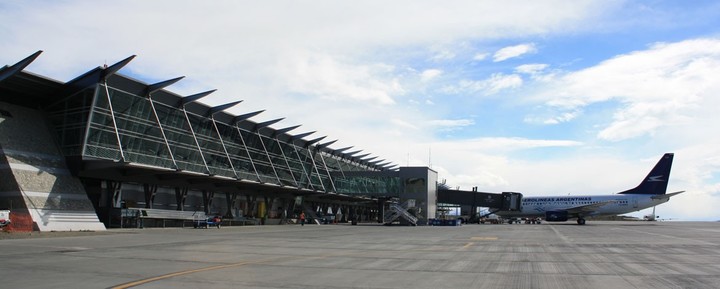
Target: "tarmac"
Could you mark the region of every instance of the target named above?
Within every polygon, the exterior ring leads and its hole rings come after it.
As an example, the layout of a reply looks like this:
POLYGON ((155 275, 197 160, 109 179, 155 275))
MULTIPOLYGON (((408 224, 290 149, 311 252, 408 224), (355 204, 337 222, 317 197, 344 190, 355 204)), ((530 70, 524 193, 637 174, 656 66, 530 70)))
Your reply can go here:
POLYGON ((357 225, 314 225, 250 226, 203 229, 178 228, 156 229, 115 229, 104 232, 47 233, 18 235, 0 240, 0 287, 5 288, 467 288, 695 288, 720 288, 720 222, 633 222, 589 220, 586 226, 578 226, 574 222, 533 224, 467 225, 454 227, 357 225))

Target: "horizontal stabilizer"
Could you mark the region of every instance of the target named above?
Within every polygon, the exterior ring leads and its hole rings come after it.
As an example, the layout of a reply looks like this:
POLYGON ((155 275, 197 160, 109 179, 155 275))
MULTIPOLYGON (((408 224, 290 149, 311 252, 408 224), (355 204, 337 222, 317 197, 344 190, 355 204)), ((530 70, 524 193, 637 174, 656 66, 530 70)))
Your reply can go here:
POLYGON ((673 196, 684 192, 686 191, 677 191, 679 192, 675 192, 667 194, 653 196, 650 198, 655 199, 668 199, 673 196))

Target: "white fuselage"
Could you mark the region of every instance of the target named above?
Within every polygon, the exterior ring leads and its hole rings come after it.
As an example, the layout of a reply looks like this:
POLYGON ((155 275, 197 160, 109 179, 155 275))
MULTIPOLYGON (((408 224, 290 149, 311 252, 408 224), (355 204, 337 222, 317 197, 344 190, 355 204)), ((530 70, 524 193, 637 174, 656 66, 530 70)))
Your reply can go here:
MULTIPOLYGON (((544 217, 547 211, 562 211, 598 203, 609 202, 596 208, 580 214, 582 217, 608 215, 615 215, 638 211, 647 208, 652 207, 667 202, 670 198, 658 198, 654 199, 651 197, 659 195, 641 194, 617 194, 613 195, 579 196, 546 196, 530 197, 522 198, 521 211, 505 211, 497 212, 496 214, 503 217, 544 217)), ((572 215, 569 217, 578 217, 572 215)))

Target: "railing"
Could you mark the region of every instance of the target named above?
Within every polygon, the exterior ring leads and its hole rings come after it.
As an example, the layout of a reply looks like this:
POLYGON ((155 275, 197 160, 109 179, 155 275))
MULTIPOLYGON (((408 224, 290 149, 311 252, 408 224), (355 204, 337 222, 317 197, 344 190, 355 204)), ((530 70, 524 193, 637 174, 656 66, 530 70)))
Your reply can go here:
POLYGON ((313 220, 316 224, 320 224, 319 219, 318 215, 317 217, 317 212, 313 209, 309 207, 308 206, 308 205, 303 203, 302 206, 303 211, 306 213, 306 220, 313 220))
POLYGON ((411 200, 408 200, 402 204, 398 204, 394 203, 390 204, 389 209, 383 216, 383 222, 386 224, 390 224, 396 220, 401 217, 407 221, 414 226, 417 224, 418 218, 406 210, 411 200))
MULTIPOLYGON (((128 208, 122 213, 126 217, 133 217, 139 219, 153 219, 162 221, 162 228, 166 225, 165 220, 178 220, 183 222, 183 228, 185 225, 185 221, 195 222, 199 220, 206 220, 207 218, 206 214, 202 211, 187 211, 167 210, 161 209, 139 208, 128 208)), ((142 223, 138 226, 143 226, 142 223)))

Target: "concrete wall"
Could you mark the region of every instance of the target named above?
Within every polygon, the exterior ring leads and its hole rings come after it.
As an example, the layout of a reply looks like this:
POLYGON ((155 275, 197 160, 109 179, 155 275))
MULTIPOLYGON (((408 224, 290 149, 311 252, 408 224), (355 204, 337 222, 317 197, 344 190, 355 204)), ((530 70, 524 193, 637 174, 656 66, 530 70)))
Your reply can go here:
MULTIPOLYGON (((414 200, 415 209, 410 208, 409 211, 418 217, 418 225, 427 225, 428 218, 435 218, 437 207, 437 173, 427 167, 400 167, 400 175, 401 185, 399 199, 400 197, 400 203, 404 203, 409 200, 414 200)), ((405 222, 401 218, 401 224, 405 222)))
POLYGON ((10 113, 11 117, 0 117, 0 199, 0 207, 10 207, 16 216, 29 216, 32 220, 32 224, 17 223, 13 225, 16 230, 62 231, 79 230, 105 230, 104 224, 100 223, 93 207, 80 181, 71 175, 61 154, 41 112, 26 108, 0 102, 0 109, 10 113))

